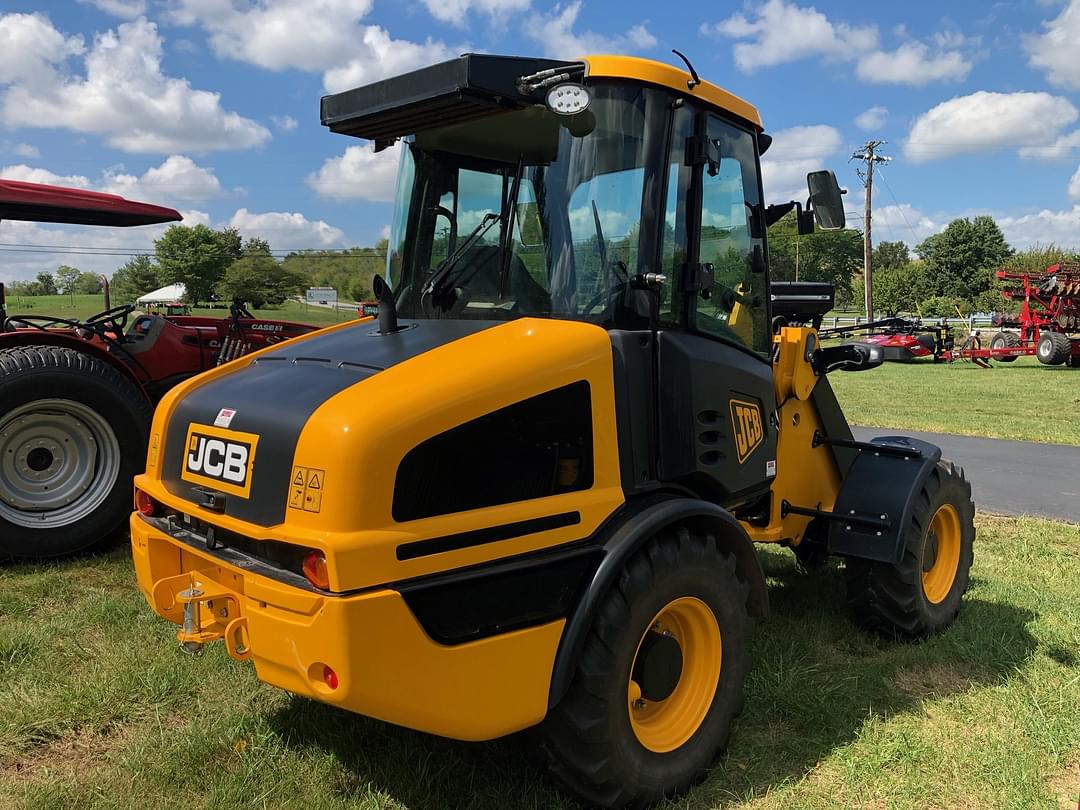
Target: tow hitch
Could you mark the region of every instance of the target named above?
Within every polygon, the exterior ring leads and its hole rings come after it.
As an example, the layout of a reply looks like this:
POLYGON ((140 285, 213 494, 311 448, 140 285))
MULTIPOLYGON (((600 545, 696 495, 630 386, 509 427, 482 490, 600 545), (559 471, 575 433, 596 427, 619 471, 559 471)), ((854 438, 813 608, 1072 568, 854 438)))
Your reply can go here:
POLYGON ((198 578, 198 572, 190 572, 159 580, 153 587, 154 602, 167 610, 175 610, 178 606, 182 611, 182 623, 177 635, 181 650, 192 655, 199 655, 207 642, 223 639, 230 656, 238 660, 246 660, 250 655, 247 633, 247 619, 241 615, 236 594, 211 581, 198 578))

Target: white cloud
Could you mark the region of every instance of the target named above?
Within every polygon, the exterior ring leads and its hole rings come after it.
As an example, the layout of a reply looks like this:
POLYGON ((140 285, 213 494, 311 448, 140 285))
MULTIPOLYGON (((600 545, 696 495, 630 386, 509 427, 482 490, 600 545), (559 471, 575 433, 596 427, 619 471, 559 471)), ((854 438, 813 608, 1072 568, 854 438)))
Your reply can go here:
POLYGON ((40 157, 40 149, 30 144, 20 143, 15 145, 13 149, 14 153, 20 157, 31 159, 40 157))
POLYGON ((876 26, 852 26, 842 23, 834 23, 814 7, 800 7, 785 0, 769 0, 756 8, 753 20, 741 13, 737 13, 719 23, 703 25, 702 29, 705 33, 740 40, 734 47, 735 64, 742 70, 748 72, 760 67, 772 66, 812 57, 825 57, 846 60, 853 58, 855 54, 871 50, 878 45, 878 31, 876 26))
POLYGON ((400 154, 400 145, 396 144, 376 154, 372 143, 347 147, 342 155, 327 159, 316 173, 309 174, 305 181, 320 196, 335 200, 362 199, 381 202, 388 202, 393 200, 400 154))
MULTIPOLYGON (((917 245, 929 236, 942 230, 947 223, 937 221, 910 204, 904 203, 899 205, 875 206, 872 212, 872 224, 878 239, 885 238, 894 241, 904 241, 910 246, 917 245)), ((861 228, 861 217, 858 224, 861 228)))
POLYGON ((1049 145, 1041 146, 1024 146, 1019 151, 1020 157, 1027 159, 1052 160, 1064 160, 1072 157, 1076 148, 1080 147, 1080 129, 1073 132, 1060 136, 1049 145))
POLYGON ((105 170, 99 180, 95 182, 83 175, 59 175, 47 169, 19 164, 0 168, 0 178, 96 190, 125 196, 136 200, 173 206, 176 201, 198 202, 222 196, 220 183, 212 170, 200 166, 186 156, 172 155, 158 166, 150 168, 140 176, 124 172, 122 167, 113 167, 105 170))
POLYGON ((762 171, 766 202, 776 203, 794 199, 804 200, 807 195, 806 176, 809 172, 822 169, 827 159, 839 151, 843 141, 841 133, 832 127, 824 125, 798 126, 773 133, 773 142, 766 156, 762 158, 762 171))
MULTIPOLYGON (((921 86, 933 81, 964 79, 971 68, 971 58, 963 53, 977 43, 951 31, 933 36, 934 48, 923 42, 905 41, 892 51, 880 48, 880 35, 876 25, 853 25, 832 20, 812 6, 802 7, 787 0, 768 0, 764 4, 757 6, 751 16, 737 13, 717 23, 702 25, 704 34, 737 40, 733 51, 736 65, 744 72, 810 58, 822 58, 856 63, 856 75, 861 81, 921 86)), ((899 27, 893 31, 900 38, 907 39, 907 29, 899 27)))
MULTIPOLYGON (((166 153, 246 148, 261 145, 271 136, 268 130, 256 122, 222 108, 218 93, 193 89, 186 80, 165 76, 161 70, 162 41, 154 24, 142 18, 96 36, 92 50, 85 56, 85 77, 66 75, 54 69, 73 49, 43 18, 35 18, 34 29, 42 34, 41 23, 67 46, 54 45, 39 73, 30 79, 9 68, 6 77, 9 84, 0 101, 0 121, 10 127, 58 127, 102 135, 111 146, 130 152, 166 153)), ((0 29, 13 17, 27 15, 0 16, 0 29)), ((25 21, 17 21, 17 26, 25 26, 25 21)))
POLYGON ((366 26, 361 37, 353 46, 352 52, 362 54, 343 65, 326 71, 323 78, 324 88, 330 93, 338 92, 432 64, 452 59, 458 55, 457 51, 439 41, 427 40, 423 43, 392 39, 386 30, 378 26, 366 26))
POLYGON ((1080 249, 1080 205, 1075 205, 1070 209, 1055 211, 1046 209, 1036 212, 1015 216, 1000 216, 995 219, 1012 247, 1021 249, 1035 245, 1047 245, 1051 244, 1068 249, 1080 249))
POLYGON ((904 155, 913 162, 923 162, 968 153, 991 151, 999 148, 1050 145, 1063 128, 1076 121, 1080 114, 1067 99, 1042 92, 999 93, 981 91, 940 103, 916 120, 904 145, 904 155))
POLYGON ((287 132, 295 130, 298 126, 298 121, 291 116, 287 115, 282 116, 272 115, 271 118, 272 123, 279 129, 287 132))
POLYGON ((18 181, 79 188, 90 188, 91 182, 87 177, 80 175, 58 175, 46 169, 28 166, 24 164, 17 164, 0 168, 0 178, 18 181))
POLYGON ((1080 199, 1080 167, 1071 177, 1068 187, 1068 193, 1071 198, 1076 199, 1080 199))
POLYGON ((611 36, 588 31, 578 33, 573 30, 582 6, 581 0, 573 0, 565 5, 557 4, 548 15, 532 14, 526 23, 525 34, 544 48, 546 54, 556 57, 571 58, 593 53, 623 53, 647 50, 657 46, 657 40, 643 24, 634 25, 621 34, 611 36))
POLYGON ((429 11, 436 19, 459 26, 465 26, 468 12, 473 11, 486 14, 493 18, 497 15, 509 14, 526 10, 530 5, 530 0, 421 0, 429 11))
POLYGON ((288 212, 274 212, 256 213, 243 208, 237 210, 228 222, 228 226, 235 228, 246 238, 257 237, 267 240, 274 249, 289 250, 342 247, 344 243, 344 232, 321 220, 309 220, 302 213, 288 212))
POLYGON ((219 0, 177 0, 170 14, 171 20, 182 25, 198 25, 207 31, 212 49, 220 58, 238 60, 272 70, 295 69, 324 72, 324 85, 328 92, 334 92, 453 57, 457 53, 441 42, 429 39, 423 43, 392 39, 386 30, 376 25, 363 25, 362 20, 372 9, 372 0, 273 0, 226 2, 219 0))
POLYGON ((865 82, 901 84, 920 86, 936 81, 956 81, 965 79, 972 67, 971 61, 958 51, 939 51, 932 54, 927 44, 920 42, 906 42, 893 51, 878 50, 861 57, 856 66, 856 76, 865 82))
POLYGON ((1046 72, 1047 78, 1052 84, 1073 89, 1080 89, 1080 50, 1075 46, 1080 40, 1080 0, 1071 0, 1056 18, 1043 23, 1044 32, 1040 35, 1030 35, 1024 38, 1024 43, 1029 55, 1029 64, 1046 72))
POLYGON ((23 81, 34 87, 44 84, 50 84, 56 80, 54 65, 84 52, 85 46, 81 36, 66 37, 54 28, 43 14, 12 14, 0 15, 0 84, 23 81))
POLYGON ((134 19, 146 13, 146 0, 79 0, 80 3, 88 3, 94 6, 104 13, 125 19, 134 19))
POLYGON ((156 202, 168 205, 172 201, 205 201, 222 195, 221 185, 213 170, 201 167, 185 155, 171 155, 160 166, 151 168, 140 176, 125 173, 120 169, 109 169, 105 172, 100 190, 150 202, 156 202))
POLYGON ((866 131, 876 130, 883 126, 888 118, 889 110, 883 106, 876 106, 866 110, 855 118, 855 125, 866 131))

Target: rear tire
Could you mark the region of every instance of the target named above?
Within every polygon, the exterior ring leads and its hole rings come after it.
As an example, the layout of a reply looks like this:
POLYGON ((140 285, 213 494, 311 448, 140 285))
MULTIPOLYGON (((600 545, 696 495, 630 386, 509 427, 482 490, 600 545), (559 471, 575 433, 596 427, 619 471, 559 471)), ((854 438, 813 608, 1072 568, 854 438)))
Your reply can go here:
POLYGON ((1041 363, 1055 366, 1064 364, 1071 354, 1071 342, 1068 336, 1057 332, 1043 332, 1037 346, 1037 357, 1041 363))
MULTIPOLYGON (((1014 332, 1002 331, 995 334, 990 342, 990 348, 995 349, 1012 348, 1019 347, 1021 343, 1018 335, 1014 332)), ((1013 362, 1018 358, 1015 356, 1004 356, 1002 357, 992 358, 1000 362, 1013 362)))
POLYGON ((969 584, 969 573, 973 558, 974 512, 970 485, 960 468, 947 461, 939 461, 918 494, 911 521, 903 536, 904 548, 902 562, 895 564, 850 558, 845 563, 848 601, 854 621, 862 627, 887 636, 909 639, 921 638, 943 630, 951 624, 959 610, 961 599, 969 584))
POLYGON ((585 802, 606 807, 643 806, 681 793, 703 777, 728 739, 734 718, 743 706, 743 683, 750 668, 751 619, 747 609, 748 585, 737 577, 734 557, 720 551, 713 536, 697 536, 683 527, 655 538, 632 557, 598 610, 568 692, 539 729, 540 743, 553 776, 566 790, 585 802))
POLYGON ((85 549, 119 529, 131 511, 131 480, 144 466, 151 411, 144 395, 130 378, 108 364, 76 348, 43 345, 31 345, 0 350, 0 557, 40 559, 73 553, 85 549))

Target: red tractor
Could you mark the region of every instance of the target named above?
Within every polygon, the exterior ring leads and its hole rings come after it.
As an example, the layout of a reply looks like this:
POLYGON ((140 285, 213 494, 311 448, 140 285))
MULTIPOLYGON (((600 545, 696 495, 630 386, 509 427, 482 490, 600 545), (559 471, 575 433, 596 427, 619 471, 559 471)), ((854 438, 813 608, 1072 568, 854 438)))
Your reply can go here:
POLYGON ((1069 365, 1080 368, 1080 336, 1070 338, 1070 334, 1080 335, 1080 264, 1053 264, 1043 273, 1037 276, 1000 270, 995 275, 1006 284, 1002 294, 1008 299, 1020 302, 1020 313, 997 319, 1002 330, 991 339, 992 358, 1009 362, 1020 354, 1035 354, 1040 362, 1047 365, 1069 365))
MULTIPOLYGON (((152 409, 168 388, 204 370, 235 359, 252 350, 311 331, 316 327, 255 318, 238 301, 227 318, 141 314, 130 304, 112 307, 81 321, 46 316, 7 314, 0 284, 0 557, 43 558, 79 551, 109 535, 125 522, 131 507, 131 479, 144 468, 152 409)), ((171 209, 129 201, 112 195, 0 179, 0 218, 90 225, 133 226, 182 220, 179 213, 171 209)))

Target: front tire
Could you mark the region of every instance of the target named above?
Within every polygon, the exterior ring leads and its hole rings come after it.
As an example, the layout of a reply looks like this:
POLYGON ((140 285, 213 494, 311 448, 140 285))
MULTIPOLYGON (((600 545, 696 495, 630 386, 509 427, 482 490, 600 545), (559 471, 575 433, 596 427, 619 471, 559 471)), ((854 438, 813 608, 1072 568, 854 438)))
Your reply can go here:
POLYGON ((131 479, 144 468, 151 410, 142 393, 131 380, 114 367, 75 348, 46 345, 33 345, 0 350, 0 557, 40 559, 78 552, 107 537, 123 524, 131 510, 131 479))
POLYGON ((912 518, 903 536, 903 559, 897 564, 849 558, 845 564, 849 608, 855 622, 864 628, 888 636, 912 639, 921 638, 946 629, 955 618, 969 583, 969 572, 973 560, 974 512, 970 485, 960 468, 947 461, 939 461, 918 493, 912 518))
POLYGON ((713 536, 699 536, 682 527, 653 539, 632 557, 599 608, 566 697, 549 713, 539 733, 552 775, 567 791, 587 802, 606 807, 643 806, 683 792, 702 777, 728 740, 733 721, 743 704, 743 684, 750 667, 751 620, 747 608, 748 585, 737 577, 734 557, 721 552, 713 536))
MULTIPOLYGON (((1002 331, 995 334, 990 342, 990 348, 996 350, 1019 347, 1021 345, 1019 336, 1016 333, 1007 331, 1002 331)), ((1013 362, 1017 359, 1017 355, 1009 356, 995 357, 994 359, 1000 362, 1013 362)))

